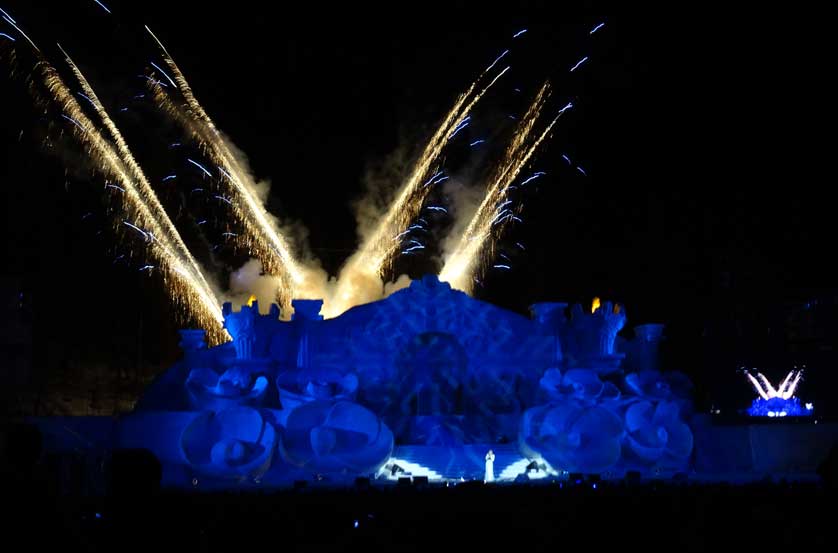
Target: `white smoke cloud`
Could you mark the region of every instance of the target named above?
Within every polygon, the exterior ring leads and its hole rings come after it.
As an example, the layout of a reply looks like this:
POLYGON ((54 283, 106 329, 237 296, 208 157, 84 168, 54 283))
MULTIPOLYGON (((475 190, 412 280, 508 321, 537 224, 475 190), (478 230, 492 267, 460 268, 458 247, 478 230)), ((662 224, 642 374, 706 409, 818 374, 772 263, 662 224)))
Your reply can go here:
MULTIPOLYGON (((295 285, 294 299, 324 299, 322 314, 328 318, 336 316, 349 308, 381 299, 394 292, 409 286, 411 281, 408 275, 401 274, 391 282, 385 282, 376 274, 357 269, 359 264, 353 262, 359 259, 362 253, 357 251, 343 263, 337 275, 329 275, 308 247, 308 230, 302 223, 285 221, 281 224, 274 216, 266 213, 271 222, 293 246, 296 259, 304 274, 303 282, 295 285)), ((364 243, 390 205, 404 177, 410 158, 407 147, 401 147, 384 160, 368 166, 364 179, 365 192, 353 205, 356 220, 359 243, 364 243)), ((230 275, 229 289, 222 294, 225 300, 233 303, 235 309, 247 302, 252 293, 259 302, 260 312, 267 313, 271 303, 276 303, 276 293, 280 283, 277 277, 264 274, 262 265, 257 259, 251 259, 230 275)), ((267 200, 271 182, 265 180, 259 181, 252 177, 246 156, 226 139, 228 145, 242 167, 248 172, 250 188, 263 205, 267 200)), ((291 313, 282 312, 281 318, 290 319, 291 313)))
POLYGON ((261 262, 255 259, 250 259, 241 267, 230 274, 229 290, 222 294, 225 302, 232 302, 235 311, 241 306, 247 304, 251 295, 255 295, 259 303, 260 313, 268 313, 271 304, 276 302, 276 295, 280 280, 274 276, 264 274, 261 262))
POLYGON ((353 208, 356 220, 356 231, 359 239, 359 243, 363 243, 373 232, 392 203, 398 191, 408 169, 411 157, 408 146, 401 146, 383 160, 368 165, 363 178, 364 188, 364 194, 353 203, 353 208))
MULTIPOLYGON (((351 271, 344 271, 337 277, 330 277, 320 266, 305 266, 306 280, 298 287, 294 299, 324 299, 324 306, 321 312, 325 317, 329 318, 339 315, 348 308, 382 299, 397 291, 410 286, 411 280, 408 275, 401 275, 393 281, 385 283, 378 276, 351 271), (337 293, 342 293, 345 297, 338 298, 337 293)), ((265 274, 261 262, 256 259, 251 259, 230 275, 229 289, 218 295, 226 302, 231 302, 235 310, 246 304, 253 294, 258 301, 260 313, 267 314, 271 304, 276 302, 276 296, 280 281, 278 277, 265 274)), ((281 319, 290 319, 292 312, 281 312, 281 319)))
POLYGON ((439 241, 442 254, 442 261, 447 260, 457 247, 467 228, 483 199, 486 193, 484 188, 479 186, 469 186, 464 179, 451 179, 444 183, 443 192, 449 215, 452 219, 452 223, 443 238, 439 241))

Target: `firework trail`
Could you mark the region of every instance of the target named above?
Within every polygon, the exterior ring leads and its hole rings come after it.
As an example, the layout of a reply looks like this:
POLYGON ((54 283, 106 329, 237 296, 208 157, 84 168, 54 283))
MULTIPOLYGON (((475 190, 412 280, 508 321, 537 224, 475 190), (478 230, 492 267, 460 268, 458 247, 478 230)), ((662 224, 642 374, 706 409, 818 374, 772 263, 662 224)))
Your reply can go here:
POLYGON ((489 89, 509 70, 509 65, 501 71, 483 88, 475 94, 480 81, 509 51, 502 53, 490 66, 486 68, 464 93, 459 96, 430 140, 388 209, 371 233, 362 243, 358 251, 347 263, 341 271, 336 290, 323 309, 327 317, 332 317, 365 300, 355 290, 359 282, 368 282, 382 278, 391 267, 396 255, 402 252, 400 239, 422 209, 425 200, 431 189, 430 185, 439 183, 448 177, 437 178, 440 173, 426 180, 428 172, 446 145, 468 123, 470 111, 489 89))
POLYGON ((502 233, 503 227, 515 216, 509 205, 513 202, 507 198, 510 187, 539 146, 565 111, 571 108, 571 104, 566 105, 533 142, 529 139, 550 92, 548 83, 544 83, 520 123, 502 161, 491 178, 487 192, 453 251, 447 258, 439 275, 440 280, 449 282, 453 287, 471 293, 473 286, 473 275, 480 270, 485 263, 482 255, 488 251, 490 258, 496 238, 502 233))
MULTIPOLYGON (((162 43, 146 24, 145 28, 164 54, 164 60, 175 76, 176 85, 185 99, 193 117, 198 120, 204 121, 212 131, 217 132, 215 125, 195 97, 189 84, 169 53, 162 43)), ((164 74, 171 83, 171 79, 164 73, 164 74)))
POLYGON ((255 191, 255 184, 211 119, 197 100, 183 74, 166 49, 150 29, 146 26, 147 30, 161 49, 165 63, 173 77, 154 64, 167 80, 176 86, 186 102, 186 110, 182 109, 174 103, 159 82, 149 81, 156 101, 201 147, 217 166, 222 177, 219 181, 225 189, 234 217, 244 230, 241 242, 261 263, 266 273, 277 276, 278 285, 277 298, 284 311, 290 309, 290 299, 299 296, 308 284, 308 271, 295 258, 288 242, 266 211, 255 191))
POLYGON ((110 9, 99 0, 95 0, 93 1, 97 4, 105 11, 109 14, 111 14, 112 13, 110 9))
POLYGON ((209 291, 210 287, 206 281, 200 268, 189 252, 175 227, 165 212, 142 169, 136 161, 121 133, 107 112, 89 83, 85 77, 67 53, 58 45, 67 63, 84 91, 84 96, 90 103, 102 121, 111 136, 121 158, 134 180, 137 191, 151 213, 156 213, 158 223, 171 239, 174 247, 181 258, 188 261, 192 271, 204 289, 209 291))
POLYGON ((83 86, 85 99, 90 102, 107 127, 117 146, 106 140, 85 113, 57 71, 42 56, 39 49, 17 26, 11 17, 3 10, 3 18, 12 24, 32 45, 38 59, 34 71, 40 75, 46 88, 62 111, 62 117, 73 123, 74 135, 84 147, 99 172, 123 185, 118 186, 106 181, 106 188, 119 191, 123 207, 133 222, 124 219, 118 228, 125 226, 139 233, 148 245, 155 265, 146 264, 141 270, 160 268, 166 288, 174 302, 181 305, 207 333, 207 342, 213 345, 230 339, 223 327, 223 317, 219 302, 208 285, 199 267, 186 248, 116 127, 87 81, 66 53, 62 50, 74 74, 83 86))
POLYGON ((117 143, 116 147, 104 137, 85 113, 57 71, 46 60, 40 59, 35 66, 52 98, 61 108, 63 116, 74 123, 73 132, 95 164, 98 171, 121 185, 117 187, 124 209, 131 219, 121 222, 139 233, 149 246, 149 252, 155 264, 146 265, 143 269, 159 268, 172 300, 189 311, 199 325, 207 330, 208 343, 216 344, 230 339, 223 327, 223 315, 218 301, 150 187, 147 180, 128 149, 118 130, 108 116, 92 89, 76 66, 67 58, 90 100, 117 143))
MULTIPOLYGON (((41 53, 39 48, 22 29, 18 26, 16 21, 4 10, 0 7, 0 16, 7 24, 15 29, 20 35, 26 39, 36 52, 41 53)), ((17 40, 5 33, 0 33, 4 38, 14 42, 17 40)))

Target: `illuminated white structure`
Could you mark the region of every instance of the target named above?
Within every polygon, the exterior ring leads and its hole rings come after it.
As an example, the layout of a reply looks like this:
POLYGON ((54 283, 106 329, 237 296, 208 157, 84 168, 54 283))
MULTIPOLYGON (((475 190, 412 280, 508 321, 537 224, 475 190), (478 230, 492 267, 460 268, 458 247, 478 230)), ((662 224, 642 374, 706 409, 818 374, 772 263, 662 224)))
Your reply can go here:
POLYGON ((779 398, 785 400, 792 398, 802 375, 802 371, 796 371, 792 370, 787 374, 785 378, 777 389, 774 388, 763 374, 758 372, 757 375, 758 379, 745 370, 745 373, 757 392, 763 400, 769 400, 775 398, 779 398))
POLYGON ((788 373, 778 388, 774 388, 766 377, 758 371, 755 377, 746 370, 745 374, 759 396, 747 411, 750 416, 784 417, 789 416, 807 416, 812 414, 813 406, 810 402, 802 406, 794 394, 802 377, 802 370, 793 370, 788 373))

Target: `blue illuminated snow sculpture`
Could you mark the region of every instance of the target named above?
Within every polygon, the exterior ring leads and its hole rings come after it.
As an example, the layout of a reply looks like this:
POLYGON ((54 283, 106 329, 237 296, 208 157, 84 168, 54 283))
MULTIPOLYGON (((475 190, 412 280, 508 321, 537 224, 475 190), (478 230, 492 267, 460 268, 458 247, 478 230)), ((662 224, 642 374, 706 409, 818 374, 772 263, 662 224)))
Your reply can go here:
POLYGON ((597 372, 589 369, 571 369, 563 373, 557 369, 548 369, 540 380, 540 387, 549 401, 560 402, 572 398, 592 403, 607 400, 619 400, 621 393, 614 383, 601 380, 597 372))
POLYGON ((643 463, 660 467, 680 468, 686 464, 693 448, 693 437, 690 428, 681 420, 681 411, 679 405, 672 401, 661 401, 656 406, 648 401, 639 401, 628 407, 625 417, 626 433, 628 445, 632 453, 643 463))
POLYGON ((280 372, 276 379, 276 384, 281 406, 285 409, 292 409, 303 403, 318 400, 354 400, 358 387, 358 378, 354 373, 331 366, 313 365, 310 347, 310 336, 314 322, 324 319, 319 313, 323 304, 322 300, 293 300, 294 313, 293 318, 299 328, 298 333, 296 362, 294 367, 280 372))
POLYGON ((567 320, 565 314, 565 310, 568 304, 563 302, 541 302, 530 305, 530 312, 534 320, 538 325, 541 332, 550 337, 552 344, 552 360, 549 367, 554 368, 561 364, 564 358, 562 347, 562 333, 566 330, 567 324, 567 320))
POLYGON ((624 381, 634 394, 642 398, 652 400, 685 400, 691 398, 693 386, 689 378, 683 373, 676 371, 663 372, 647 370, 627 375, 624 381))
POLYGON ((184 429, 180 442, 183 453, 190 466, 198 473, 213 477, 238 479, 259 478, 267 471, 271 463, 277 437, 274 427, 264 419, 258 410, 246 407, 237 407, 217 412, 209 411, 200 414, 184 429))
POLYGON ((659 351, 661 343, 664 339, 663 333, 664 329, 664 324, 645 324, 638 325, 633 328, 635 336, 633 340, 624 342, 622 344, 621 350, 627 354, 625 364, 638 371, 652 370, 655 371, 660 371, 660 360, 659 351))
POLYGON ((204 329, 180 329, 179 333, 181 337, 179 345, 184 354, 184 359, 188 358, 191 360, 195 360, 195 353, 206 349, 206 341, 205 343, 206 333, 204 329))
POLYGON ((540 381, 540 389, 548 404, 527 410, 522 417, 518 442, 522 454, 530 458, 543 458, 556 469, 579 472, 596 472, 617 468, 636 469, 681 468, 688 462, 693 446, 692 433, 685 421, 691 410, 691 399, 682 396, 692 388, 688 378, 680 373, 663 373, 651 371, 630 374, 621 379, 613 375, 605 377, 593 370, 572 368, 564 372, 557 369, 548 369, 540 381))
POLYGON ((287 419, 284 432, 280 441, 280 452, 286 462, 309 470, 313 473, 339 473, 357 475, 374 473, 386 463, 392 452, 394 443, 393 434, 373 413, 361 406, 347 401, 315 401, 302 404, 291 411, 287 419))
POLYGON ((601 406, 594 406, 572 398, 560 404, 550 404, 528 410, 522 417, 519 447, 528 458, 543 458, 554 468, 574 472, 596 473, 613 467, 620 460, 621 450, 621 442, 624 432, 623 422, 617 414, 601 406))
POLYGON ((801 406, 800 401, 794 394, 802 377, 802 371, 793 371, 789 372, 778 388, 774 388, 762 373, 757 373, 757 377, 752 376, 749 372, 745 371, 746 375, 759 395, 753 402, 751 406, 747 411, 748 415, 762 417, 810 416, 814 411, 811 402, 801 406))
POLYGON ((794 397, 789 399, 775 398, 766 399, 756 398, 748 409, 747 412, 749 416, 762 417, 790 417, 811 416, 814 410, 813 405, 809 403, 802 405, 798 398, 794 397))
POLYGON ((693 385, 690 379, 683 373, 676 371, 661 372, 659 371, 646 370, 630 374, 625 377, 625 384, 629 392, 634 394, 639 398, 655 403, 662 401, 672 401, 678 404, 681 416, 686 417, 692 413, 693 406, 692 399, 693 385))
POLYGON ((234 312, 231 303, 225 303, 222 310, 224 317, 224 326, 233 339, 233 344, 237 364, 242 368, 262 369, 269 356, 270 338, 280 314, 279 306, 272 304, 268 314, 260 315, 258 301, 253 300, 249 305, 242 305, 239 311, 234 312))
POLYGON ((340 317, 320 323, 324 331, 331 326, 330 336, 345 336, 342 342, 333 341, 330 350, 343 353, 340 359, 321 353, 321 359, 341 364, 357 373, 360 382, 356 401, 378 414, 393 431, 399 444, 426 445, 452 442, 469 443, 514 442, 521 411, 534 401, 538 380, 546 367, 554 361, 556 345, 554 337, 540 322, 475 299, 428 275, 383 300, 353 308, 340 317))
POLYGON ((623 327, 626 321, 625 311, 621 305, 609 302, 599 305, 599 299, 596 297, 590 313, 585 311, 580 304, 575 304, 571 309, 571 318, 567 325, 564 337, 568 343, 565 349, 572 364, 578 367, 593 369, 602 374, 607 374, 617 371, 625 354, 616 351, 614 346, 617 334, 623 327))
POLYGON ((302 403, 318 400, 338 399, 353 400, 358 388, 358 378, 353 372, 343 375, 337 370, 329 368, 316 369, 283 371, 277 378, 276 383, 282 408, 293 408, 302 403))
MULTIPOLYGON (((387 463, 395 447, 406 447, 445 475, 470 448, 481 453, 472 459, 481 470, 486 452, 492 449, 505 464, 510 444, 517 444, 522 457, 545 460, 556 470, 592 472, 624 467, 656 467, 681 461, 691 448, 691 434, 684 433, 691 383, 678 373, 645 370, 624 376, 621 368, 625 350, 617 351, 617 333, 627 322, 624 307, 607 302, 584 309, 577 304, 568 311, 565 303, 535 303, 527 317, 469 296, 428 275, 384 299, 355 307, 330 320, 321 317, 322 300, 292 300, 293 316, 281 318, 277 305, 261 315, 256 301, 234 312, 229 302, 222 309, 231 342, 207 349, 202 331, 182 331, 183 360, 155 380, 124 425, 130 444, 152 448, 170 465, 185 463, 197 472, 240 479, 255 478, 270 467, 262 482, 284 482, 302 474, 370 475, 387 463), (274 441, 284 462, 270 465, 274 441)), ((659 324, 635 331, 646 343, 650 360, 662 333, 659 324)), ((637 362, 632 369, 654 366, 651 362, 637 362)), ((172 476, 185 471, 169 466, 172 476)))
POLYGON ((267 392, 269 381, 265 376, 256 376, 247 371, 242 371, 234 367, 220 375, 210 369, 203 368, 193 369, 187 378, 186 385, 191 406, 199 410, 207 409, 212 410, 219 410, 241 405, 255 406, 260 404, 267 392))

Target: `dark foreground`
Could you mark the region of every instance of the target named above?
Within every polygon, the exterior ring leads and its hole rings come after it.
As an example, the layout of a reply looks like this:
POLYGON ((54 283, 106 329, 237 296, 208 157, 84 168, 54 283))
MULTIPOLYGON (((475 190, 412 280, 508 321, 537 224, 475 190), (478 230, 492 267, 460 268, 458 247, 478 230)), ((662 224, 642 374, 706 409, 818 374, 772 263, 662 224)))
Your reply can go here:
POLYGON ((834 550, 838 533, 835 449, 823 465, 820 483, 766 482, 739 485, 697 483, 684 476, 676 480, 644 481, 632 479, 603 482, 579 475, 566 481, 485 485, 477 481, 452 485, 356 483, 353 488, 327 489, 308 485, 279 492, 190 493, 159 490, 160 466, 149 452, 117 451, 101 464, 102 486, 67 486, 77 480, 66 465, 56 464, 41 452, 39 434, 30 427, 19 427, 4 440, 2 465, 3 509, 0 526, 8 551, 184 551, 431 551, 461 550, 557 551, 571 546, 576 550, 645 551, 756 551, 760 552, 834 550))
POLYGON ((298 489, 268 494, 179 494, 160 492, 78 500, 31 488, 6 498, 13 514, 5 519, 33 551, 53 546, 63 551, 256 551, 261 550, 334 551, 347 550, 403 551, 464 550, 507 547, 517 550, 556 550, 568 546, 605 550, 727 551, 731 550, 804 551, 833 549, 836 535, 835 493, 813 484, 692 485, 688 483, 596 484, 587 482, 577 485, 544 484, 496 486, 461 484, 455 487, 398 487, 345 490, 298 489))

